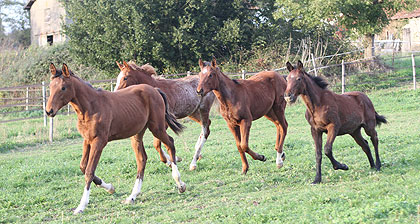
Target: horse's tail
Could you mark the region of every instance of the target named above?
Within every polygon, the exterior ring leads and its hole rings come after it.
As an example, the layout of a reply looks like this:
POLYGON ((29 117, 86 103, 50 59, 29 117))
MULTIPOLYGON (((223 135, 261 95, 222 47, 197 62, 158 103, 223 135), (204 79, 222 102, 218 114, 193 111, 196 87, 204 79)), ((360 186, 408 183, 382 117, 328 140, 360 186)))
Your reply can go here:
POLYGON ((160 88, 154 88, 159 92, 162 97, 164 101, 165 107, 165 119, 168 125, 177 135, 182 132, 185 127, 186 126, 184 126, 178 122, 173 114, 169 112, 167 98, 166 94, 159 89, 160 88))
POLYGON ((379 126, 383 123, 387 124, 386 123, 388 122, 385 117, 386 116, 383 116, 379 115, 375 110, 376 124, 378 126, 379 126))

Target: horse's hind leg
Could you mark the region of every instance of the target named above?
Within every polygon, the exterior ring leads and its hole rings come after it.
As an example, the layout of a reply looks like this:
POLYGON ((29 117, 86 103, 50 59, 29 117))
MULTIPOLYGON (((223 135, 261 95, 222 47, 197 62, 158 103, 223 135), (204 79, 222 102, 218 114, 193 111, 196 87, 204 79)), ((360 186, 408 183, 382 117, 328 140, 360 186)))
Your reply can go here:
MULTIPOLYGON (((160 160, 164 163, 169 167, 171 166, 170 158, 168 154, 164 151, 162 150, 161 146, 161 142, 158 138, 154 137, 154 139, 153 144, 155 148, 159 154, 160 158, 160 160)), ((182 159, 176 156, 177 162, 180 162, 182 159)))
POLYGON ((156 125, 151 125, 151 123, 149 123, 149 128, 153 135, 160 140, 162 141, 165 146, 168 150, 170 161, 171 161, 172 175, 177 185, 179 192, 182 193, 186 190, 186 186, 184 182, 181 181, 181 176, 177 167, 176 163, 176 159, 174 142, 173 138, 169 136, 166 132, 166 130, 163 123, 164 119, 162 119, 161 122, 154 122, 152 123, 156 125))
POLYGON ((144 172, 147 160, 147 156, 144 147, 142 140, 146 128, 139 133, 138 134, 131 137, 131 143, 136 157, 137 169, 137 175, 136 180, 134 186, 130 195, 124 202, 124 203, 129 204, 133 204, 136 198, 141 191, 142 184, 144 176, 144 172))
POLYGON ((329 125, 327 128, 328 133, 327 134, 327 139, 326 143, 324 147, 324 151, 325 155, 329 158, 335 170, 339 169, 344 170, 348 170, 348 166, 337 161, 335 159, 333 156, 332 149, 332 145, 337 135, 336 129, 334 125, 329 125))
POLYGON ((358 128, 355 132, 351 134, 351 135, 359 146, 361 146, 361 147, 367 156, 370 164, 371 168, 374 168, 374 163, 370 148, 369 147, 368 143, 362 136, 360 130, 360 128, 358 128))
POLYGON ((373 144, 375 150, 376 164, 375 166, 377 171, 380 171, 381 165, 380 156, 379 158, 378 144, 378 140, 377 133, 375 129, 375 124, 372 124, 365 127, 365 131, 367 135, 369 135, 373 144))
POLYGON ((195 153, 191 162, 190 166, 190 170, 195 170, 197 166, 197 161, 201 159, 202 155, 201 156, 201 151, 210 133, 210 131, 209 127, 211 122, 209 118, 209 112, 210 111, 202 109, 204 110, 199 109, 199 111, 189 116, 191 119, 201 124, 202 129, 201 133, 196 143, 195 148, 195 153))
POLYGON ((285 159, 285 153, 283 152, 283 148, 285 137, 287 133, 288 124, 284 116, 284 107, 279 106, 276 108, 274 108, 265 116, 276 125, 277 131, 277 135, 275 149, 277 151, 277 155, 276 162, 277 168, 281 168, 285 159))

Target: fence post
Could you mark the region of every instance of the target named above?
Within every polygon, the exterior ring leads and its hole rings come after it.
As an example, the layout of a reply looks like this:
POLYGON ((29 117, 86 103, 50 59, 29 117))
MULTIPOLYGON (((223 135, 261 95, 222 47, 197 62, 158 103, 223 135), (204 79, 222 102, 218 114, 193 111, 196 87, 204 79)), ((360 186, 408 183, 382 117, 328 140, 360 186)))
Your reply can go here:
POLYGON ((113 91, 113 81, 111 79, 110 86, 111 87, 110 90, 112 93, 113 91))
POLYGON ((69 117, 70 113, 70 104, 67 104, 67 114, 69 117))
POLYGON ((415 67, 416 69, 415 62, 414 54, 410 55, 412 56, 412 60, 413 74, 413 89, 416 90, 416 72, 415 67))
POLYGON ((242 70, 242 79, 245 79, 246 71, 244 70, 242 70))
POLYGON ((50 117, 50 121, 49 134, 49 141, 52 142, 53 142, 53 117, 50 117))
POLYGON ((345 92, 345 67, 344 60, 342 60, 342 94, 346 93, 345 92))
POLYGON ((30 109, 29 108, 29 87, 26 87, 26 110, 30 109))
POLYGON ((392 68, 394 68, 395 52, 395 47, 393 47, 392 60, 392 68))
POLYGON ((190 76, 191 74, 191 72, 189 71, 187 71, 187 76, 190 76))
POLYGON ((43 106, 44 122, 44 127, 48 126, 47 125, 47 121, 46 106, 46 90, 45 83, 43 80, 42 85, 42 90, 43 102, 43 106))
POLYGON ((313 53, 311 53, 312 60, 314 71, 316 77, 317 75, 316 65, 313 53))

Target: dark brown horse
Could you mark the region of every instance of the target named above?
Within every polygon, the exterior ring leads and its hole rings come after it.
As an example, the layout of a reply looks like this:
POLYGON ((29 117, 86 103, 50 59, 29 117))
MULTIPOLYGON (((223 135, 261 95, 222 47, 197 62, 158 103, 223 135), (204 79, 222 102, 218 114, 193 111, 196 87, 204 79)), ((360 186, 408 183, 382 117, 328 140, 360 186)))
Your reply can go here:
MULTIPOLYGON (((178 79, 167 79, 154 77, 153 75, 156 75, 155 69, 151 66, 147 64, 142 66, 138 66, 132 62, 126 63, 124 60, 123 64, 117 63, 121 71, 117 79, 116 90, 137 84, 147 84, 161 89, 168 96, 169 111, 173 113, 177 119, 188 117, 197 122, 202 126, 202 130, 195 146, 195 152, 190 166, 190 170, 196 170, 197 162, 201 157, 201 151, 210 133, 209 127, 211 123, 209 116, 210 110, 215 98, 213 93, 209 94, 202 98, 196 94, 196 89, 198 85, 199 79, 198 75, 193 75, 178 79)), ((161 143, 159 139, 155 138, 154 143, 156 150, 161 151, 161 143)), ((162 162, 166 162, 165 156, 161 157, 162 162)))
POLYGON ((220 110, 222 115, 226 121, 236 141, 237 148, 240 154, 242 161, 242 173, 246 174, 249 167, 245 153, 247 153, 255 160, 265 161, 266 157, 252 151, 248 146, 249 134, 252 121, 264 116, 275 124, 277 131, 277 135, 275 147, 277 154, 276 164, 278 168, 282 168, 285 155, 282 148, 287 131, 288 124, 284 116, 284 112, 286 105, 283 95, 286 87, 286 81, 282 76, 273 71, 264 71, 257 74, 246 80, 232 80, 222 73, 218 67, 214 58, 211 63, 204 63, 200 58, 199 63, 201 70, 199 74, 200 80, 197 90, 198 95, 204 96, 212 91, 216 96, 220 102, 220 110))
POLYGON ((97 90, 73 74, 64 63, 62 70, 57 70, 52 63, 49 68, 52 74, 50 85, 50 96, 47 103, 46 112, 51 117, 55 116, 59 109, 69 102, 74 109, 78 118, 77 128, 84 139, 80 168, 85 177, 85 186, 83 195, 79 205, 75 210, 75 214, 83 212, 89 202, 90 188, 92 180, 98 186, 104 188, 110 193, 115 193, 112 184, 107 184, 94 174, 103 149, 109 141, 131 137, 131 143, 135 153, 138 170, 136 180, 131 194, 124 202, 133 204, 141 189, 147 157, 143 144, 142 139, 146 129, 150 130, 156 138, 160 139, 168 149, 172 166, 172 175, 181 193, 186 189, 185 183, 181 181, 175 158, 175 149, 173 140, 166 132, 166 124, 176 133, 179 133, 183 128, 172 115, 168 113, 166 97, 163 93, 148 85, 137 85, 114 93, 102 90, 97 90))
POLYGON ((326 88, 328 84, 321 78, 309 75, 304 70, 302 62, 298 61, 297 68, 295 68, 287 61, 287 68, 290 72, 287 78, 287 88, 285 94, 285 100, 291 103, 295 102, 298 96, 301 96, 307 108, 305 116, 311 127, 312 136, 315 142, 316 160, 316 176, 313 185, 321 182, 322 141, 322 133, 327 133, 327 140, 324 148, 324 152, 331 162, 335 170, 339 169, 348 170, 347 165, 340 163, 334 159, 332 151, 332 145, 337 135, 350 134, 367 155, 371 168, 375 167, 379 172, 381 165, 378 149, 378 139, 375 127, 383 123, 387 123, 386 118, 377 114, 371 101, 364 93, 358 92, 348 92, 341 95, 336 94, 326 88), (361 135, 361 128, 364 128, 366 134, 370 137, 374 147, 376 156, 376 166, 375 166, 368 143, 361 135))

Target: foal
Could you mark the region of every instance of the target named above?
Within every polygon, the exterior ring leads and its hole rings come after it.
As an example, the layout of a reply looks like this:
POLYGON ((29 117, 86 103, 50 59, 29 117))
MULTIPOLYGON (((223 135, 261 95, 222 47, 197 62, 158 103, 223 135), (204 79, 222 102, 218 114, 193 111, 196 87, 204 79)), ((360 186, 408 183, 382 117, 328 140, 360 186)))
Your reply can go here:
MULTIPOLYGON (((188 76, 183 78, 170 80, 162 78, 157 78, 153 77, 156 73, 154 68, 148 64, 141 66, 139 66, 132 62, 126 63, 124 60, 123 64, 117 63, 121 71, 117 79, 116 90, 137 84, 147 84, 161 89, 168 97, 169 110, 179 119, 187 116, 198 123, 203 127, 195 146, 195 153, 190 165, 190 170, 195 170, 197 166, 197 162, 201 157, 201 151, 210 133, 209 127, 211 123, 209 116, 210 110, 215 98, 213 93, 208 94, 202 98, 197 95, 195 91, 198 85, 199 79, 198 75, 188 76)), ((156 150, 161 151, 161 144, 160 140, 155 138, 154 143, 156 150)), ((166 162, 166 156, 163 152, 161 158, 162 162, 166 162)))
POLYGON ((284 112, 286 105, 283 95, 286 87, 286 82, 284 78, 274 71, 264 71, 257 74, 246 80, 232 80, 222 73, 217 66, 215 57, 211 63, 204 63, 200 58, 199 63, 201 70, 199 74, 200 80, 197 90, 198 95, 204 96, 212 91, 216 96, 220 102, 220 110, 222 115, 226 121, 230 130, 234 136, 238 150, 240 154, 242 162, 242 174, 246 174, 249 167, 245 153, 247 153, 255 160, 265 161, 266 157, 252 151, 248 145, 249 134, 252 121, 264 116, 275 124, 277 131, 277 135, 275 147, 277 154, 276 164, 278 168, 282 168, 285 157, 283 150, 283 145, 287 130, 288 125, 284 116, 284 112))
POLYGON ((335 170, 339 169, 348 170, 347 165, 337 162, 333 156, 332 149, 332 145, 337 135, 350 134, 367 155, 371 168, 375 167, 379 172, 381 165, 378 149, 378 139, 375 127, 387 121, 384 116, 380 116, 375 110, 373 105, 369 98, 362 92, 348 92, 341 95, 336 94, 326 88, 328 84, 320 77, 311 76, 305 72, 301 61, 298 61, 296 69, 287 61, 287 68, 290 72, 287 78, 287 87, 284 97, 289 103, 294 103, 300 94, 307 108, 305 116, 311 127, 312 136, 315 142, 316 160, 316 175, 313 184, 321 183, 322 140, 322 133, 327 133, 327 140, 324 148, 324 152, 331 162, 335 170), (370 137, 375 149, 376 161, 375 166, 368 143, 361 135, 361 128, 364 128, 366 134, 370 137))
POLYGON ((175 158, 175 149, 173 140, 166 132, 166 124, 177 134, 184 128, 168 111, 165 94, 148 85, 137 85, 114 93, 101 90, 97 90, 76 76, 68 69, 67 65, 63 64, 62 70, 57 70, 51 62, 50 69, 52 74, 50 85, 50 96, 47 103, 46 110, 47 115, 54 117, 60 108, 69 103, 74 109, 78 118, 77 128, 84 139, 80 168, 85 177, 85 189, 79 205, 75 210, 74 214, 83 212, 89 202, 90 186, 92 181, 98 186, 105 189, 111 194, 115 192, 113 184, 107 184, 94 174, 103 149, 109 141, 131 137, 131 144, 136 156, 137 168, 137 177, 131 194, 124 202, 132 204, 141 190, 147 157, 143 144, 142 139, 146 129, 150 130, 156 138, 160 139, 168 149, 172 166, 172 175, 181 193, 185 191, 186 185, 181 181, 175 158))

